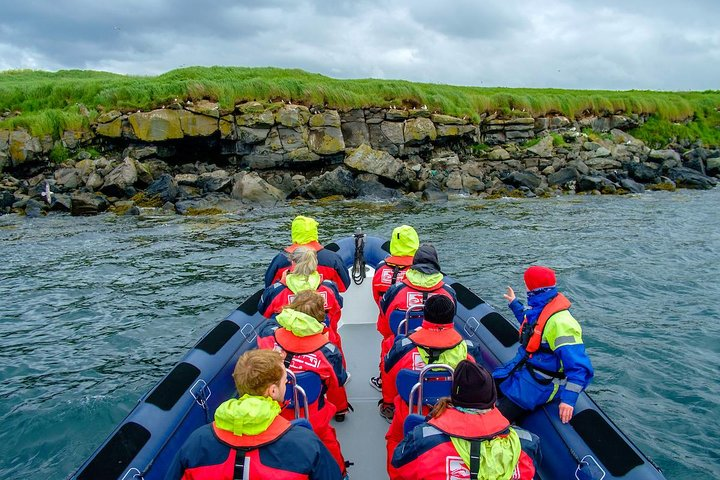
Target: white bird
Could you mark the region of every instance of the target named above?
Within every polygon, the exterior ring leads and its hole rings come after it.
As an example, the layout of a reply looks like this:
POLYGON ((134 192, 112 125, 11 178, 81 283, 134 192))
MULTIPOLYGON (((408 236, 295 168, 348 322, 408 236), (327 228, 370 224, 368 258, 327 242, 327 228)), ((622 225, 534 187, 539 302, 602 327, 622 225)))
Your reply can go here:
POLYGON ((420 108, 423 110, 427 110, 427 105, 424 105, 420 108))
POLYGON ((52 204, 52 198, 53 192, 51 191, 49 183, 46 182, 45 187, 45 191, 41 192, 41 196, 45 197, 46 200, 48 204, 52 204))

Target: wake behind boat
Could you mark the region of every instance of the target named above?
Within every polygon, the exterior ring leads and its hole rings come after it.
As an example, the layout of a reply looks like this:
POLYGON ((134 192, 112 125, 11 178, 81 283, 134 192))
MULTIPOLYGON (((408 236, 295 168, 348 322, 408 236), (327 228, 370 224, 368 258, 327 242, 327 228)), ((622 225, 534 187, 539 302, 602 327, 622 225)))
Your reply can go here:
MULTIPOLYGON (((260 289, 205 335, 191 351, 144 397, 98 449, 70 478, 77 479, 162 479, 176 453, 188 436, 199 427, 212 421, 215 410, 222 402, 237 393, 231 375, 237 359, 243 352, 256 347, 258 327, 267 320, 257 311, 260 289)), ((355 235, 329 244, 325 248, 338 252, 356 282, 343 294, 345 300, 340 328, 348 370, 354 378, 347 385, 347 393, 355 411, 335 427, 346 458, 354 463, 349 472, 354 480, 386 479, 384 437, 388 424, 377 414, 377 403, 380 396, 366 381, 376 373, 381 336, 376 331, 377 308, 370 291, 372 271, 388 254, 388 245, 380 238, 355 235)), ((557 399, 529 415, 520 425, 540 436, 542 459, 538 464, 536 477, 547 480, 596 479, 618 479, 639 480, 664 478, 660 471, 612 422, 584 391, 576 403, 574 417, 568 425, 559 421, 557 399)), ((518 326, 498 313, 478 296, 450 277, 444 279, 457 293, 456 331, 481 346, 482 358, 476 359, 490 370, 510 360, 517 350, 518 326)))

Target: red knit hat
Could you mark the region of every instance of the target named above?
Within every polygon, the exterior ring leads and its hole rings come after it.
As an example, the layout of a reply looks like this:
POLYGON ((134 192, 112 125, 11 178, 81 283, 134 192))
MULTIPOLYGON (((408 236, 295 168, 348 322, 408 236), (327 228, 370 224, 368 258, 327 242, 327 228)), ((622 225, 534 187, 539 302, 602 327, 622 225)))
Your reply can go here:
POLYGON ((524 279, 528 292, 540 288, 556 286, 556 280, 555 273, 551 268, 540 266, 531 266, 524 272, 524 279))

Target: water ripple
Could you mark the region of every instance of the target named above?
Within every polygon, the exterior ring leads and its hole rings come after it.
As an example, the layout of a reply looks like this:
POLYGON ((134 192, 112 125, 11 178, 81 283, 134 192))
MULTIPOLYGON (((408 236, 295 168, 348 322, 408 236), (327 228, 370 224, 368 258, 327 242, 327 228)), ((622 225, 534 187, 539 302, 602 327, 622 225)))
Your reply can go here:
POLYGON ((288 219, 303 212, 319 219, 322 240, 349 235, 360 225, 368 233, 386 237, 395 224, 414 224, 424 240, 436 243, 443 268, 504 312, 504 287, 511 284, 521 293, 523 269, 531 263, 544 263, 557 269, 560 287, 571 299, 597 374, 589 392, 632 439, 665 470, 668 478, 719 478, 720 410, 718 307, 720 242, 715 206, 720 199, 720 189, 709 192, 661 192, 631 197, 566 197, 541 201, 506 199, 492 202, 467 200, 400 210, 383 204, 344 202, 324 207, 309 203, 220 217, 50 217, 39 219, 0 216, 0 379, 0 478, 63 477, 75 469, 131 409, 139 397, 158 381, 201 335, 258 287, 268 260, 289 241, 288 219))

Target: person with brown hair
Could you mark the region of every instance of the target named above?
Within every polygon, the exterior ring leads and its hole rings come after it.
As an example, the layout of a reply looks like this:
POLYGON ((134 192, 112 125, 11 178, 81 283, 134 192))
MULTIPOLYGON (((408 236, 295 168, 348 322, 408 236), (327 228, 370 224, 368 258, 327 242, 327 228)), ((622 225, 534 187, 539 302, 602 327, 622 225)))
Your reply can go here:
POLYGON ((328 450, 313 431, 300 423, 288 421, 280 415, 286 389, 287 376, 281 353, 267 350, 251 350, 240 356, 233 372, 233 378, 240 398, 233 398, 222 403, 216 410, 213 423, 201 427, 191 434, 177 453, 166 475, 166 480, 231 480, 237 478, 246 478, 276 480, 338 480, 342 478, 339 468, 328 450))
POLYGON ((536 472, 532 458, 522 449, 537 450, 538 439, 528 432, 511 427, 509 422, 495 406, 497 395, 492 376, 487 370, 473 362, 462 360, 454 371, 451 396, 440 401, 434 408, 426 421, 413 428, 395 450, 392 458, 393 480, 445 480, 449 478, 473 478, 481 480, 531 480, 536 472))
MULTIPOLYGON (((290 304, 285 306, 277 316, 263 325, 258 333, 258 349, 274 349, 283 355, 285 366, 294 373, 313 372, 319 376, 323 385, 323 392, 319 401, 309 404, 310 424, 339 464, 341 470, 345 473, 345 463, 334 428, 329 424, 334 415, 337 420, 344 420, 344 416, 350 408, 344 386, 348 378, 344 365, 342 352, 328 340, 327 329, 324 323, 325 313, 322 297, 317 292, 306 290, 298 293, 290 304)), ((281 414, 287 418, 294 418, 294 412, 286 408, 281 414)))
POLYGON ((342 298, 334 282, 323 280, 317 270, 318 264, 316 251, 307 247, 299 247, 290 255, 292 263, 291 268, 284 273, 279 281, 266 288, 258 304, 258 311, 264 316, 269 318, 281 312, 282 308, 292 302, 298 293, 307 290, 314 291, 321 295, 324 301, 324 308, 327 314, 330 341, 338 347, 342 349, 340 337, 337 330, 339 321, 341 316, 342 298))

